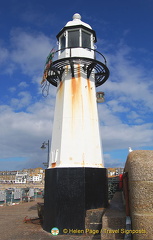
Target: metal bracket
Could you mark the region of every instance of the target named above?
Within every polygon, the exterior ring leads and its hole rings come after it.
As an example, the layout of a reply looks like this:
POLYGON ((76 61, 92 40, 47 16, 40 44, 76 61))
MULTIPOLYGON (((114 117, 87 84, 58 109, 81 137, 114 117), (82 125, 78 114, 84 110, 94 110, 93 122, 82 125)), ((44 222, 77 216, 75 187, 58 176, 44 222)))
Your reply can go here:
POLYGON ((93 62, 87 67, 87 78, 89 78, 92 71, 96 64, 97 63, 93 62))
POLYGON ((69 60, 71 69, 72 78, 74 78, 74 62, 71 60, 69 60))

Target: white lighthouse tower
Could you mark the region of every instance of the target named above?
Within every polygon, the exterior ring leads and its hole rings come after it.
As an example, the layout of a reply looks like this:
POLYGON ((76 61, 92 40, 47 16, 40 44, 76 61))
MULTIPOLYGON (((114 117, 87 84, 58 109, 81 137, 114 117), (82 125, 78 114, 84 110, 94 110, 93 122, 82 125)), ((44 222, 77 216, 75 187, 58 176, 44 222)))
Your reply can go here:
POLYGON ((104 83, 109 78, 109 71, 106 65, 106 59, 102 54, 96 51, 94 45, 96 41, 96 33, 90 26, 82 21, 80 14, 74 14, 73 20, 68 22, 62 30, 58 33, 57 37, 59 44, 58 55, 58 59, 52 62, 47 70, 47 81, 57 87, 56 101, 52 137, 51 149, 48 169, 46 171, 45 184, 44 229, 49 231, 54 227, 60 228, 60 235, 63 228, 70 229, 74 228, 81 229, 85 228, 85 213, 87 209, 91 209, 103 207, 107 206, 107 181, 106 170, 103 163, 103 156, 100 136, 96 97, 96 88, 104 83))

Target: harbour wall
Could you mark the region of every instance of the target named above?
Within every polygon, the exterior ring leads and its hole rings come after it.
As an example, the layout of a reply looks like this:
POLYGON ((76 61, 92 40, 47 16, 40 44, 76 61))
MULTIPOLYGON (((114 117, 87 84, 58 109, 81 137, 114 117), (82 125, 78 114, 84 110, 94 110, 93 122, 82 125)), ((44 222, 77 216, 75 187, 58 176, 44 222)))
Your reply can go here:
POLYGON ((132 229, 139 230, 140 230, 144 229, 146 233, 145 234, 139 233, 133 235, 133 240, 150 239, 152 239, 153 233, 152 222, 153 224, 153 151, 147 150, 137 150, 130 153, 129 153, 125 166, 125 172, 127 173, 128 177, 128 182, 129 202, 130 214, 132 222, 132 229))

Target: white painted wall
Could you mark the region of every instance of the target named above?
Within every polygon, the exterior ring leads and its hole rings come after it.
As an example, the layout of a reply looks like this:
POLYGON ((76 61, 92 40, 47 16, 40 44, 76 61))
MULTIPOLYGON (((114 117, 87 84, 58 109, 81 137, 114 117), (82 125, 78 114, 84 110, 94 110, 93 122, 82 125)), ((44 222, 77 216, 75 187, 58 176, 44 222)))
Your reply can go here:
POLYGON ((75 78, 72 78, 70 69, 66 70, 63 77, 63 81, 59 83, 57 90, 56 103, 55 109, 53 130, 52 139, 49 167, 53 167, 52 163, 56 163, 56 167, 94 167, 98 168, 103 167, 103 159, 101 149, 102 148, 100 139, 99 126, 97 107, 96 98, 95 85, 94 80, 92 76, 87 80, 86 75, 80 65, 75 65, 75 78))

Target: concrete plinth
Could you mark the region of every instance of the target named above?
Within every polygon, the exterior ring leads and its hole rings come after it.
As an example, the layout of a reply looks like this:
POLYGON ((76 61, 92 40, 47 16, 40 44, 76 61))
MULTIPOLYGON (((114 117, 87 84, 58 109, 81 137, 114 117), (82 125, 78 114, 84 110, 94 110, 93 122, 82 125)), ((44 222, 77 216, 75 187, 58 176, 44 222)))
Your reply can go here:
POLYGON ((86 233, 89 234, 91 232, 92 236, 94 231, 96 235, 101 233, 102 225, 102 218, 104 214, 106 209, 104 208, 100 208, 96 209, 91 209, 86 211, 86 215, 85 224, 86 233), (92 230, 90 231, 88 230, 92 230), (92 231, 93 230, 93 233, 92 231))
POLYGON ((125 167, 125 171, 128 172, 129 194, 129 199, 130 211, 132 222, 132 229, 135 230, 140 230, 141 232, 133 234, 133 240, 138 240, 142 239, 151 240, 153 235, 153 230, 152 226, 153 220, 153 151, 146 151, 141 150, 137 151, 134 151, 129 154, 127 160, 125 167))
POLYGON ((45 173, 45 185, 44 208, 44 221, 43 226, 44 230, 50 232, 53 227, 57 227, 59 230, 59 234, 76 234, 85 233, 85 222, 86 212, 88 209, 92 209, 103 208, 107 207, 108 202, 107 187, 107 170, 104 168, 55 168, 53 169, 47 169, 45 173))
POLYGON ((122 192, 116 192, 113 198, 110 203, 110 205, 106 210, 102 218, 102 224, 101 239, 104 240, 104 239, 111 240, 115 240, 124 239, 124 231, 126 226, 126 222, 125 207, 123 203, 122 196, 122 192))

